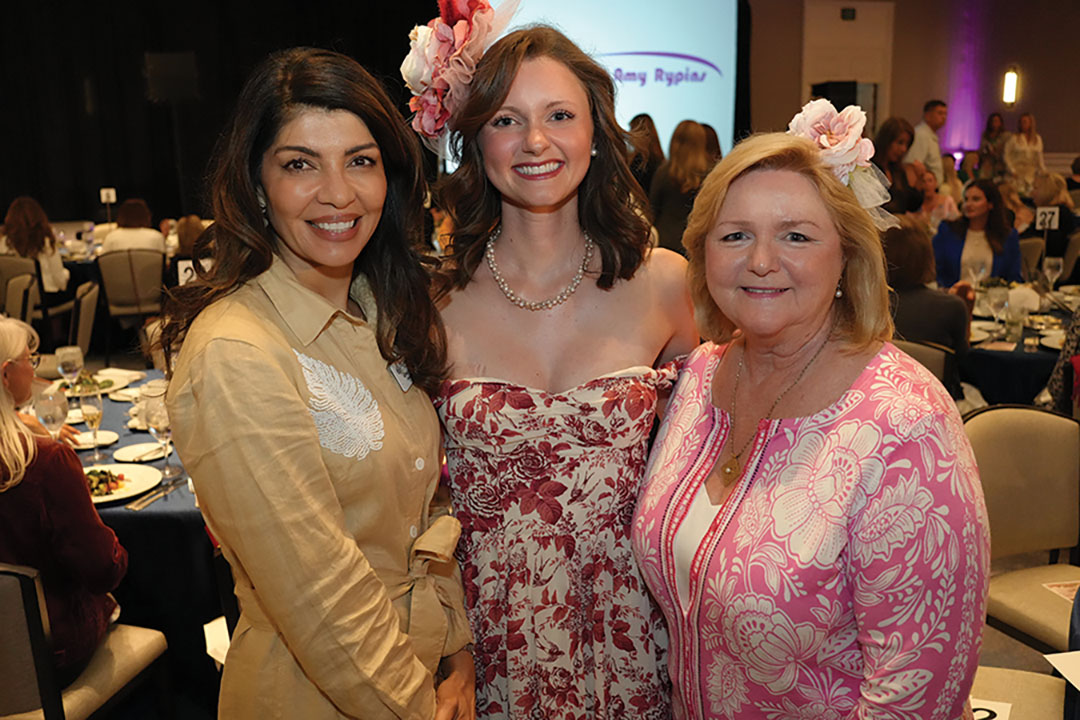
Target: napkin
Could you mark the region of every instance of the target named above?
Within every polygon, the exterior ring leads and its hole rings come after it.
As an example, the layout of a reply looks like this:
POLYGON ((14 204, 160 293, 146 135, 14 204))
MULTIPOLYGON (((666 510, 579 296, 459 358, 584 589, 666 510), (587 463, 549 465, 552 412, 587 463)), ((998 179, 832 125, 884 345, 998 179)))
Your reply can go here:
POLYGON ((1009 290, 1009 297, 1008 301, 1011 308, 1026 310, 1029 312, 1038 312, 1040 307, 1040 298, 1037 292, 1033 289, 1027 286, 1019 286, 1009 290))

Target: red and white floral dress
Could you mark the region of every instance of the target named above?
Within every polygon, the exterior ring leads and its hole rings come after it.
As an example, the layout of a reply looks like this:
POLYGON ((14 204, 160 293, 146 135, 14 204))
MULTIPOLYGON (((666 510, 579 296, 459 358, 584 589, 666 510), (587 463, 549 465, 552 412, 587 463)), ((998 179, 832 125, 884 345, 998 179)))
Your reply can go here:
POLYGON ((543 718, 547 720, 658 719, 670 717, 669 685, 665 669, 667 637, 662 616, 650 600, 632 554, 630 532, 633 513, 645 471, 648 439, 654 418, 658 390, 673 383, 677 368, 672 362, 660 369, 635 367, 603 376, 561 393, 551 393, 494 379, 476 378, 446 381, 435 401, 446 431, 447 456, 454 508, 463 529, 457 552, 463 573, 468 614, 476 640, 477 708, 479 718, 543 718))
POLYGON ((961 717, 976 669, 985 613, 990 551, 989 530, 978 472, 955 403, 927 369, 887 343, 838 401, 812 416, 761 421, 741 476, 727 501, 687 535, 704 482, 726 444, 732 423, 727 412, 711 404, 712 377, 725 349, 707 342, 690 355, 671 399, 651 457, 646 485, 634 521, 633 543, 644 576, 667 617, 671 634, 670 665, 676 719, 685 720, 753 719, 770 720, 877 718, 896 720, 951 720, 961 717), (692 561, 679 562, 689 541, 692 561))

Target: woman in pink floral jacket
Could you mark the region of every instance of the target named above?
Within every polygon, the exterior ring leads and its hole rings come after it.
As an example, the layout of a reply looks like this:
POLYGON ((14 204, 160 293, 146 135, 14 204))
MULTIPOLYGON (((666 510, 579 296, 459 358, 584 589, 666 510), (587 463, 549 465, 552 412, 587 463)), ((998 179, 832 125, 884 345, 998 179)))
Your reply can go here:
POLYGON ((690 282, 706 342, 693 353, 682 371, 651 458, 633 526, 633 547, 644 577, 666 616, 671 637, 669 664, 677 718, 958 718, 964 715, 980 647, 989 559, 989 532, 976 466, 957 411, 947 392, 929 372, 888 342, 892 333, 881 244, 870 217, 847 185, 862 183, 864 149, 844 142, 850 132, 857 141, 862 126, 830 107, 810 107, 791 124, 795 133, 819 139, 817 143, 789 134, 756 135, 737 146, 705 180, 684 237, 690 260, 690 282))

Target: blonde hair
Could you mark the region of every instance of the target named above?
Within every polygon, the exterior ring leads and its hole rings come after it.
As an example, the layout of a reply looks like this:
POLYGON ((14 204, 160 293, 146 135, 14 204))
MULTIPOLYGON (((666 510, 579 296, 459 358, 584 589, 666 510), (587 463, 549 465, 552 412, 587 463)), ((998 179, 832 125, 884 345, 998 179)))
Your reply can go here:
POLYGON ((707 287, 704 245, 733 182, 754 170, 785 170, 798 173, 811 181, 818 190, 840 238, 844 264, 840 282, 842 296, 834 301, 835 336, 856 348, 868 347, 876 341, 886 341, 892 338, 893 325, 890 313, 885 259, 879 234, 867 212, 859 205, 852 191, 838 180, 811 141, 784 133, 754 134, 742 141, 715 167, 702 184, 689 217, 683 240, 689 259, 688 277, 699 329, 703 336, 715 342, 727 342, 736 328, 716 304, 707 287))
MULTIPOLYGON (((20 484, 28 467, 35 459, 37 450, 34 435, 17 415, 14 397, 4 388, 0 393, 0 493, 20 484)), ((0 365, 17 360, 28 348, 32 353, 38 346, 39 340, 36 331, 24 322, 12 318, 0 317, 0 365)))
POLYGON ((1032 198, 1036 206, 1048 206, 1064 204, 1071 208, 1073 204, 1064 177, 1056 173, 1046 173, 1038 176, 1034 182, 1032 194, 1032 198))

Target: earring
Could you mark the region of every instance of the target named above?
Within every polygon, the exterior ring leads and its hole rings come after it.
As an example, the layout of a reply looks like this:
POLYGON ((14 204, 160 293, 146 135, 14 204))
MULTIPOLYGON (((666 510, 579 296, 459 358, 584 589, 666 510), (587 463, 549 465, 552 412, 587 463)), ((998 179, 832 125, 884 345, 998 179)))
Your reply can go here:
POLYGON ((263 217, 264 227, 269 225, 267 202, 265 197, 261 189, 258 189, 256 194, 257 202, 260 208, 263 217))
POLYGON ((843 295, 843 291, 838 285, 835 292, 835 297, 840 299, 843 295))
POLYGON ((594 145, 591 149, 590 153, 591 157, 596 157, 598 154, 597 148, 594 145))

